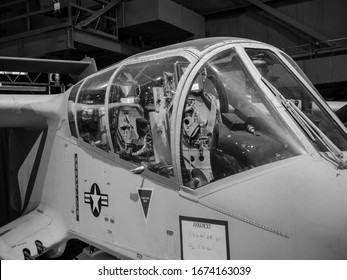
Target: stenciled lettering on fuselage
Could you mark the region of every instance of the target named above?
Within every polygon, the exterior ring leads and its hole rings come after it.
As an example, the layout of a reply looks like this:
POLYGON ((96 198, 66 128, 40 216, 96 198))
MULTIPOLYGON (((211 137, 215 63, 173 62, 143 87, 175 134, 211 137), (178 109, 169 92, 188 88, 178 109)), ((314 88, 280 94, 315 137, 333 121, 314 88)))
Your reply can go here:
POLYGON ((91 188, 90 192, 85 192, 84 195, 84 201, 86 204, 90 204, 91 210, 94 216, 97 217, 100 215, 102 206, 107 207, 108 207, 108 195, 104 194, 101 194, 101 192, 99 187, 95 182, 91 187, 91 188))

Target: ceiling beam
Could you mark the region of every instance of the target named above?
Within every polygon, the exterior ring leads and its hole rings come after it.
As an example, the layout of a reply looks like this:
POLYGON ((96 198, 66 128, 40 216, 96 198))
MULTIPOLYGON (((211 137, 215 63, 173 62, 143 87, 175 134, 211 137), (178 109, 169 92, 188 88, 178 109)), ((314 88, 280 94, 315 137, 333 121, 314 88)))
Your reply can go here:
POLYGON ((309 37, 315 41, 315 43, 324 43, 324 45, 333 46, 333 44, 329 42, 330 39, 324 35, 301 23, 285 15, 277 10, 262 2, 258 0, 243 0, 259 8, 274 17, 279 21, 287 25, 304 34, 309 37))
MULTIPOLYGON (((192 10, 194 10, 198 13, 204 16, 209 16, 221 13, 232 11, 239 9, 245 8, 251 6, 251 4, 249 3, 245 3, 239 2, 235 3, 231 1, 228 4, 228 6, 219 7, 213 8, 215 7, 211 6, 206 5, 210 2, 203 2, 200 0, 195 0, 194 2, 191 0, 188 2, 184 2, 184 4, 180 3, 183 1, 173 0, 174 1, 192 10), (198 6, 199 8, 195 7, 198 6)), ((262 0, 264 3, 277 1, 279 0, 262 0)))
POLYGON ((25 2, 27 0, 16 0, 18 1, 13 1, 9 3, 10 2, 3 4, 0 5, 0 9, 5 7, 12 6, 19 3, 25 2))
POLYGON ((79 23, 77 26, 84 27, 85 27, 101 16, 103 15, 111 9, 123 1, 124 0, 113 0, 110 2, 102 8, 101 9, 97 11, 85 20, 79 23))
POLYGON ((93 0, 102 4, 108 4, 111 2, 104 0, 93 0))

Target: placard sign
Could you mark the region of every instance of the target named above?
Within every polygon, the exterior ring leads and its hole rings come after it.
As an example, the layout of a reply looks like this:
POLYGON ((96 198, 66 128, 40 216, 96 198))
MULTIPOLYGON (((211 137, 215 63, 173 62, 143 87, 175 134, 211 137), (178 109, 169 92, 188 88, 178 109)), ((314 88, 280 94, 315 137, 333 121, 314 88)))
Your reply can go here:
POLYGON ((228 229, 228 225, 227 221, 223 221, 190 217, 186 217, 180 216, 180 225, 181 247, 181 258, 185 260, 208 260, 212 259, 217 260, 225 260, 230 259, 228 229))

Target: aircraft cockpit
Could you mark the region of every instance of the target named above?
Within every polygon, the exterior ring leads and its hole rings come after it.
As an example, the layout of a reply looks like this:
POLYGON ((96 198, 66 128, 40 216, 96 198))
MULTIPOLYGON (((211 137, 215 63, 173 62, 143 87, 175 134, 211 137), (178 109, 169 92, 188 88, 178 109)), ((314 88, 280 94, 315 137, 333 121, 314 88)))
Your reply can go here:
POLYGON ((69 98, 69 118, 71 135, 105 151, 117 154, 121 159, 129 161, 135 164, 143 164, 149 170, 167 177, 173 177, 170 143, 170 129, 169 124, 172 108, 172 101, 180 78, 189 63, 184 57, 175 57, 166 58, 126 65, 122 67, 105 71, 100 74, 92 76, 74 86, 71 90, 69 98))
POLYGON ((295 138, 291 134, 286 126, 275 114, 268 101, 261 93, 261 89, 257 85, 235 51, 231 49, 226 51, 219 53, 203 64, 191 86, 191 90, 186 99, 183 123, 181 152, 183 156, 182 167, 182 176, 184 185, 194 189, 219 179, 269 163, 294 156, 302 153, 300 146, 295 138))
MULTIPOLYGON (((71 135, 108 153, 115 154, 121 159, 160 175, 178 180, 179 184, 192 189, 196 189, 213 182, 257 167, 307 153, 305 146, 279 111, 269 95, 271 91, 278 92, 286 102, 291 102, 341 150, 347 151, 347 141, 338 127, 307 88, 290 67, 302 74, 294 62, 286 55, 278 51, 246 45, 241 47, 225 47, 210 53, 206 52, 200 59, 182 53, 182 55, 173 54, 143 59, 135 59, 123 64, 121 63, 89 77, 72 87, 69 97, 69 118, 71 135)), ((327 147, 312 139, 312 145, 324 153, 327 147)), ((294 117, 294 121, 307 133, 307 128, 294 117)), ((309 80, 302 75, 303 79, 309 84, 309 80)))

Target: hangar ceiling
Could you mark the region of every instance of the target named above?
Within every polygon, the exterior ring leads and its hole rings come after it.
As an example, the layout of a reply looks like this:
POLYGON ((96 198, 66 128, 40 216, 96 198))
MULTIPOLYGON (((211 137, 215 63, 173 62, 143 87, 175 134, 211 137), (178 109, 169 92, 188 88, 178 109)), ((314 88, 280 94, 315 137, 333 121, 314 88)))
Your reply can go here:
POLYGON ((12 0, 0 3, 0 56, 14 56, 80 60, 86 56, 95 57, 99 69, 135 53, 165 45, 200 37, 227 36, 244 37, 270 43, 284 50, 299 62, 313 82, 326 92, 329 87, 343 87, 347 80, 341 73, 346 73, 347 57, 347 19, 344 14, 347 9, 347 2, 342 0, 142 0, 12 0), (320 73, 319 69, 325 69, 320 73))

